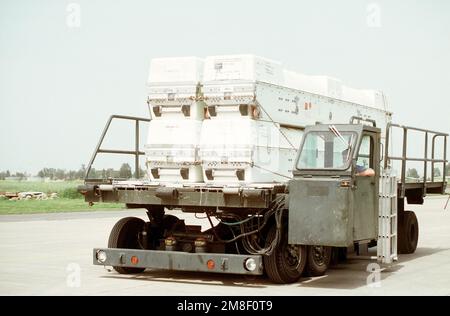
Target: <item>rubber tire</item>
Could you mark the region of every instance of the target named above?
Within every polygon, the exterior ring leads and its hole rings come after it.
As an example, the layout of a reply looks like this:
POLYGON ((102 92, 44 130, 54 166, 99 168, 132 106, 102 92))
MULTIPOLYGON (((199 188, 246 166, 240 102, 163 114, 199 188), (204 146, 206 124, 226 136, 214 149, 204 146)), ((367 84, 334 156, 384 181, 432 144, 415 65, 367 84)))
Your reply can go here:
MULTIPOLYGON (((108 242, 108 248, 109 248, 141 249, 138 242, 137 235, 144 227, 145 223, 142 219, 134 217, 126 217, 118 221, 114 226, 111 231, 108 242)), ((143 272, 146 268, 139 268, 125 267, 113 266, 114 270, 121 274, 137 274, 143 272)))
MULTIPOLYGON (((270 256, 264 256, 263 259, 265 271, 272 282, 282 284, 293 283, 299 280, 304 270, 306 263, 307 251, 306 246, 298 245, 300 248, 300 264, 294 268, 288 266, 283 253, 288 244, 287 232, 282 232, 282 236, 278 246, 272 253, 270 256)), ((266 240, 266 247, 274 240, 276 233, 276 227, 273 225, 268 234, 266 240)))
POLYGON ((322 246, 324 249, 325 254, 325 258, 323 262, 317 262, 316 257, 314 253, 314 247, 316 246, 308 246, 307 252, 307 256, 306 271, 307 275, 315 277, 324 275, 330 265, 332 253, 332 247, 322 246))
POLYGON ((419 237, 419 227, 417 218, 414 212, 410 211, 404 211, 403 216, 402 216, 398 226, 398 254, 411 254, 416 251, 419 237))

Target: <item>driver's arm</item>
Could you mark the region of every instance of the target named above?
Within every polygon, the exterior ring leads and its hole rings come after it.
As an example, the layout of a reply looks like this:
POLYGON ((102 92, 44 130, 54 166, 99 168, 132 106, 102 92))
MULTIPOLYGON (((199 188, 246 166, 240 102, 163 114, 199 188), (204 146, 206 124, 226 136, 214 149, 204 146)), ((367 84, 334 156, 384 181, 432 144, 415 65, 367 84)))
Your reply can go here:
POLYGON ((366 168, 362 166, 358 165, 356 167, 356 175, 359 176, 373 176, 375 175, 375 171, 371 168, 366 168))

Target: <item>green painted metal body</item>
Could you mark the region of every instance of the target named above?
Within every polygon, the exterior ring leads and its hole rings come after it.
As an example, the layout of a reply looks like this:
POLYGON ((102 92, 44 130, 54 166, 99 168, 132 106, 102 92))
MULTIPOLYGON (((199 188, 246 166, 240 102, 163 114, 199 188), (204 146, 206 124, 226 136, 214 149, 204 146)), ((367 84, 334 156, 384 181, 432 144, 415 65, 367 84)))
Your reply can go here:
MULTIPOLYGON (((339 131, 348 131, 353 132, 358 136, 351 153, 351 162, 346 169, 297 169, 294 173, 294 179, 289 182, 289 231, 288 236, 290 244, 320 245, 342 247, 350 246, 356 241, 377 239, 378 223, 378 191, 380 144, 380 130, 376 128, 362 125, 336 125, 339 131), (375 171, 375 176, 367 177, 356 175, 356 165, 363 136, 370 137, 371 143, 370 167, 375 171)), ((305 139, 308 132, 328 132, 329 125, 316 125, 305 129, 305 139)))
POLYGON ((320 245, 333 246, 349 246, 352 242, 353 207, 351 202, 352 196, 351 188, 339 188, 340 183, 340 179, 324 179, 307 178, 292 180, 289 185, 290 192, 289 207, 289 229, 288 236, 290 244, 320 245))

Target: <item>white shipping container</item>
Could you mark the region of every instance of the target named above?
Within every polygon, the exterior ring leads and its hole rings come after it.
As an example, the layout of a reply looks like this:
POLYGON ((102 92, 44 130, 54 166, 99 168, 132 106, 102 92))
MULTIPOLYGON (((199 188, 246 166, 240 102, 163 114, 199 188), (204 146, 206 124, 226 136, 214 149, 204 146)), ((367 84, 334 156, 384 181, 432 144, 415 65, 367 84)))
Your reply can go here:
POLYGON ((343 98, 349 101, 357 104, 364 105, 387 111, 388 110, 388 106, 385 95, 381 91, 371 90, 355 89, 347 86, 343 86, 343 98))
POLYGON ((201 166, 201 162, 198 154, 202 122, 197 120, 179 119, 172 120, 166 119, 150 120, 147 142, 145 146, 146 162, 149 177, 152 181, 161 182, 203 182, 201 166))
POLYGON ((343 86, 340 80, 324 76, 309 76, 283 70, 280 63, 252 55, 207 56, 203 69, 201 60, 197 58, 166 58, 153 61, 149 77, 149 103, 152 113, 146 152, 147 164, 151 180, 157 182, 205 182, 212 185, 284 182, 292 176, 292 170, 305 126, 320 123, 348 123, 353 116, 376 121, 377 127, 384 128, 391 118, 391 113, 387 112, 384 95, 378 91, 353 89, 343 86))
POLYGON ((198 83, 202 81, 204 63, 202 59, 195 57, 175 57, 171 58, 152 58, 149 72, 148 81, 149 86, 160 84, 188 83, 196 85, 198 83))
POLYGON ((151 114, 153 119, 181 119, 188 118, 198 120, 204 119, 204 105, 200 100, 199 89, 203 74, 203 60, 196 57, 177 57, 175 58, 154 58, 151 63, 148 80, 148 100, 151 114))
POLYGON ((243 118, 232 118, 234 119, 208 120, 203 121, 200 148, 200 154, 204 176, 204 181, 209 184, 215 184, 220 185, 224 184, 284 182, 291 177, 293 164, 303 131, 296 129, 284 129, 284 134, 294 146, 293 148, 279 131, 279 124, 276 128, 273 123, 264 121, 250 120, 243 118))
POLYGON ((203 87, 203 91, 210 115, 210 119, 204 121, 201 135, 200 156, 202 163, 205 182, 212 184, 222 184, 283 182, 292 176, 292 169, 305 126, 320 123, 327 124, 348 123, 353 116, 376 121, 377 127, 384 129, 392 114, 383 110, 317 94, 261 82, 247 83, 229 81, 227 82, 208 82, 203 87))
POLYGON ((281 124, 300 128, 318 123, 347 123, 352 116, 375 120, 384 126, 391 114, 383 109, 363 105, 300 90, 259 82, 245 84, 239 82, 215 83, 211 82, 204 85, 202 89, 209 111, 211 120, 227 119, 237 117, 267 121, 271 121, 281 124))
POLYGON ((290 71, 284 71, 284 86, 287 87, 298 90, 300 90, 333 98, 339 99, 343 99, 342 86, 342 82, 339 80, 331 77, 325 76, 310 76, 290 71))
POLYGON ((198 152, 198 148, 205 105, 200 99, 200 84, 203 73, 203 60, 196 57, 178 57, 174 58, 157 58, 152 60, 148 80, 148 100, 152 119, 149 125, 148 139, 145 146, 148 175, 153 182, 202 182, 202 171, 198 152))
POLYGON ((203 82, 218 81, 239 80, 246 81, 259 81, 269 83, 283 85, 283 73, 281 63, 261 57, 253 55, 224 55, 220 56, 208 56, 205 60, 203 82))

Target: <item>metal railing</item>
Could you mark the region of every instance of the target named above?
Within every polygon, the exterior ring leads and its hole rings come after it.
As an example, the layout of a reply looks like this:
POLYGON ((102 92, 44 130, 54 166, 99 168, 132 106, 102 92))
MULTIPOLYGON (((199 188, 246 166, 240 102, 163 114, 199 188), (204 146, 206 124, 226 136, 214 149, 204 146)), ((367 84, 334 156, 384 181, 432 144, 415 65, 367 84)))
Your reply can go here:
POLYGON ((118 115, 112 115, 108 120, 102 132, 101 137, 91 158, 88 165, 85 176, 85 180, 89 179, 89 174, 91 170, 98 153, 122 154, 131 155, 135 155, 135 175, 138 179, 140 175, 139 156, 146 154, 140 150, 139 146, 140 132, 140 122, 150 122, 150 119, 146 118, 128 116, 118 115), (122 150, 106 149, 102 149, 101 146, 107 133, 113 119, 130 120, 135 122, 135 150, 122 150))
POLYGON ((401 197, 404 197, 405 193, 406 171, 406 161, 414 161, 423 162, 424 167, 423 168, 424 174, 422 183, 425 191, 427 187, 428 163, 431 162, 431 182, 434 182, 434 167, 436 163, 443 163, 443 176, 442 183, 446 183, 446 165, 447 161, 446 157, 447 147, 447 140, 448 134, 424 129, 399 125, 398 124, 388 123, 386 130, 385 152, 384 163, 384 168, 386 168, 390 165, 390 161, 393 160, 401 161, 401 176, 400 180, 401 190, 401 197), (410 157, 407 156, 408 140, 408 131, 415 131, 424 133, 424 158, 410 157), (402 157, 394 156, 389 156, 389 142, 392 126, 403 130, 402 157), (435 159, 436 138, 443 137, 443 159, 435 159), (430 135, 432 135, 432 147, 431 158, 428 158, 428 140, 430 135))

